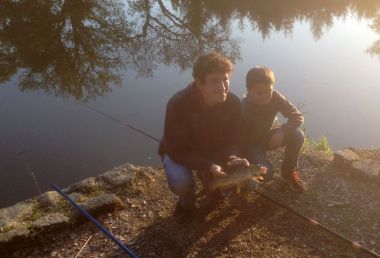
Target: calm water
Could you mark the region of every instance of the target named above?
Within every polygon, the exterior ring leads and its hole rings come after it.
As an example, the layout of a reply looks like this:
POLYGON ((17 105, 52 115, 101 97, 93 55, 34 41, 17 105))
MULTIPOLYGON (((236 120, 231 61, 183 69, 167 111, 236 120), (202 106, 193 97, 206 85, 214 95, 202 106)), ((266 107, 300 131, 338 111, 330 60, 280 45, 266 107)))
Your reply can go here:
POLYGON ((159 138, 162 134, 165 106, 168 99, 191 80, 191 67, 196 55, 214 50, 222 52, 236 62, 231 82, 233 93, 244 95, 244 77, 250 67, 261 64, 272 68, 277 78, 276 87, 305 113, 307 131, 313 137, 327 136, 334 149, 346 146, 365 147, 380 147, 380 1, 361 0, 323 1, 247 1, 243 0, 185 1, 115 1, 48 0, 44 1, 24 0, 19 1, 1 0, 0 8, 0 207, 37 194, 39 190, 46 191, 53 182, 63 186, 86 177, 98 174, 121 163, 129 162, 149 165, 159 164, 156 143, 83 107, 81 103, 89 105, 140 128, 159 138))

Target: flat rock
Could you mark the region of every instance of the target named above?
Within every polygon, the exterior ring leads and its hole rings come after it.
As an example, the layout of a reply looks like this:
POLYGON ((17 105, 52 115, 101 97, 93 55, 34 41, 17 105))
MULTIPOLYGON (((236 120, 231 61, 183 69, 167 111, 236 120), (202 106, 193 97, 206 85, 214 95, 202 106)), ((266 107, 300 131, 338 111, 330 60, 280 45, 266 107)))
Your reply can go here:
POLYGON ((127 171, 115 170, 117 171, 111 170, 112 171, 108 171, 102 175, 101 176, 102 180, 111 186, 114 187, 130 186, 133 184, 133 180, 135 177, 135 173, 127 171))
POLYGON ((4 233, 0 233, 0 246, 2 250, 5 246, 12 244, 16 242, 19 242, 23 240, 27 239, 30 234, 30 231, 26 228, 18 228, 14 229, 4 233))
POLYGON ((43 208, 57 207, 59 202, 63 199, 62 198, 58 192, 54 191, 48 191, 37 197, 36 199, 42 209, 43 208))
POLYGON ((68 225, 70 221, 69 217, 68 217, 61 213, 48 213, 32 223, 32 227, 35 229, 40 230, 53 230, 60 227, 68 225))
POLYGON ((67 191, 70 193, 74 192, 89 193, 95 190, 99 185, 95 177, 91 177, 82 180, 68 187, 67 191))
POLYGON ((314 150, 316 151, 310 151, 306 153, 305 153, 300 157, 306 159, 312 166, 317 167, 323 167, 329 165, 332 160, 332 157, 322 151, 314 150))
POLYGON ((129 163, 124 163, 126 164, 123 164, 113 168, 114 171, 120 170, 124 172, 129 171, 133 172, 134 171, 138 170, 139 168, 139 167, 129 163))
POLYGON ((26 216, 32 212, 33 210, 33 205, 32 203, 27 201, 22 201, 24 202, 19 202, 12 206, 6 208, 0 209, 0 228, 6 229, 7 228, 16 226, 21 218, 26 216))
POLYGON ((339 150, 335 152, 334 153, 334 166, 339 169, 344 170, 350 169, 351 163, 354 161, 359 160, 359 156, 356 153, 349 149, 342 149, 344 150, 339 150))
POLYGON ((380 173, 380 165, 374 161, 370 159, 366 159, 362 160, 352 161, 351 167, 354 173, 360 173, 360 175, 364 175, 372 177, 378 177, 380 173))
MULTIPOLYGON (((124 205, 120 198, 114 194, 104 194, 99 196, 98 196, 87 201, 79 204, 80 206, 92 215, 94 216, 98 216, 98 215, 107 213, 119 208, 124 207, 124 205)), ((76 211, 74 215, 76 219, 77 218, 85 217, 76 211)))
POLYGON ((77 192, 73 192, 73 193, 68 194, 69 197, 76 202, 78 202, 82 197, 82 195, 81 194, 77 192))

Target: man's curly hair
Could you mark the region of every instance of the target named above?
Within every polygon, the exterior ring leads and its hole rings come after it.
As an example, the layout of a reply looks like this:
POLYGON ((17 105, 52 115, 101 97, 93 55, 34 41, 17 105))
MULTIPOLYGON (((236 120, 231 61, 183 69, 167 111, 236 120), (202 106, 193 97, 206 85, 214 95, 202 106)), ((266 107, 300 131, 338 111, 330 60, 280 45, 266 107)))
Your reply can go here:
POLYGON ((195 80, 199 80, 202 82, 204 82, 206 75, 206 74, 216 72, 226 73, 230 74, 231 73, 233 69, 233 65, 229 59, 218 53, 214 52, 207 54, 198 57, 193 67, 193 76, 195 80))

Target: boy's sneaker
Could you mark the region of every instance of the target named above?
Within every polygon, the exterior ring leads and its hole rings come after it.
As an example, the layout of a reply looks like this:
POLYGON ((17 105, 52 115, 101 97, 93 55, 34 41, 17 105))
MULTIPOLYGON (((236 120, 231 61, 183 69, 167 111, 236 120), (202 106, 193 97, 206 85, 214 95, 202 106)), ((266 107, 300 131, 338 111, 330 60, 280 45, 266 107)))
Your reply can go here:
POLYGON ((194 209, 186 209, 182 207, 178 202, 173 213, 173 217, 175 221, 179 224, 183 224, 191 222, 193 218, 194 213, 194 209))
POLYGON ((289 188, 293 191, 301 193, 305 192, 306 190, 302 182, 299 173, 296 171, 291 172, 293 173, 287 174, 281 173, 281 178, 284 182, 288 184, 289 188))

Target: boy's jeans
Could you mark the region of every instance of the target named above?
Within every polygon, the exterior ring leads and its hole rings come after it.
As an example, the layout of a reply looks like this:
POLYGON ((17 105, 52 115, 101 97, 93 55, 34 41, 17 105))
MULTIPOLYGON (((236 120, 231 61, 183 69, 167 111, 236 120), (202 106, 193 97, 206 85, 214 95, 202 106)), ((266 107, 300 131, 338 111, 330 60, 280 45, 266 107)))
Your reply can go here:
MULTIPOLYGON (((298 129, 288 129, 285 134, 282 146, 285 146, 285 151, 283 161, 281 167, 281 172, 286 175, 291 173, 295 170, 297 166, 300 153, 304 140, 304 134, 301 129, 297 128, 298 129)), ((267 173, 264 180, 272 180, 274 173, 272 164, 269 161, 267 157, 268 146, 269 142, 273 135, 277 130, 283 130, 280 128, 275 129, 271 130, 267 138, 263 139, 263 141, 254 144, 248 147, 247 158, 250 163, 255 163, 259 165, 267 167, 267 173)))
POLYGON ((168 185, 170 189, 173 193, 179 197, 179 203, 183 208, 188 209, 193 209, 195 202, 195 185, 192 170, 189 169, 177 163, 170 159, 169 155, 164 155, 162 160, 165 171, 167 178, 168 185))

